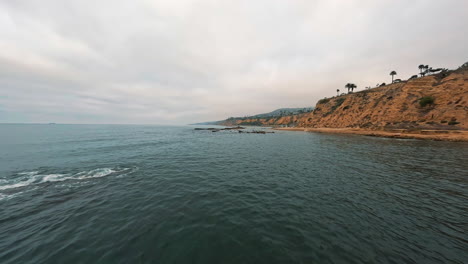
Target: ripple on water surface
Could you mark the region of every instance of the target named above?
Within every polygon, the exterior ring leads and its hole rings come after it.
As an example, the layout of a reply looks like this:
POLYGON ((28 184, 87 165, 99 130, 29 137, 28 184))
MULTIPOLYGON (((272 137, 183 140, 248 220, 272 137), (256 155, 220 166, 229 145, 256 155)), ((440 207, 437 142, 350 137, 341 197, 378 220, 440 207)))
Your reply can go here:
POLYGON ((0 262, 7 263, 467 263, 468 255, 467 221, 468 217, 467 169, 466 156, 468 145, 461 143, 385 139, 346 135, 334 135, 287 132, 263 135, 253 134, 197 132, 188 127, 130 126, 23 126, 19 125, 0 128, 0 262), (1 141, 8 136, 14 140, 1 141))

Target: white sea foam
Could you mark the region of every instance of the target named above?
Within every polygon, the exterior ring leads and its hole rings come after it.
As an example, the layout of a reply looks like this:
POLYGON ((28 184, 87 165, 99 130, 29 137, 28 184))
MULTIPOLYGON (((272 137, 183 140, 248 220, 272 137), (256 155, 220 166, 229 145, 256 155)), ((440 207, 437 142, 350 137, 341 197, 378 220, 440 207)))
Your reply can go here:
POLYGON ((69 179, 73 179, 73 177, 66 177, 70 174, 47 174, 49 175, 44 175, 41 181, 42 182, 50 182, 63 181, 69 179))
POLYGON ((20 187, 27 186, 35 182, 37 179, 36 175, 38 174, 38 171, 33 171, 29 172, 22 172, 17 174, 23 176, 12 180, 4 179, 0 179, 0 190, 3 190, 16 188, 20 187))
POLYGON ((82 172, 77 174, 77 179, 83 179, 96 178, 103 177, 115 172, 120 172, 124 170, 117 171, 109 168, 99 168, 101 169, 90 170, 92 171, 82 172))
MULTIPOLYGON (((127 174, 130 168, 120 168, 116 169, 108 168, 99 168, 91 170, 79 172, 74 174, 68 173, 63 173, 41 174, 37 171, 25 172, 21 172, 17 174, 22 176, 11 180, 5 179, 0 179, 0 190, 14 189, 15 188, 24 187, 30 185, 35 185, 48 182, 59 182, 69 180, 80 180, 96 178, 104 177, 114 173, 123 173, 127 174)), ((5 195, 2 193, 2 197, 5 195)))
POLYGON ((4 190, 16 188, 30 185, 31 184, 35 181, 35 178, 29 178, 31 179, 24 180, 17 182, 11 182, 7 181, 1 185, 0 186, 0 190, 4 190))

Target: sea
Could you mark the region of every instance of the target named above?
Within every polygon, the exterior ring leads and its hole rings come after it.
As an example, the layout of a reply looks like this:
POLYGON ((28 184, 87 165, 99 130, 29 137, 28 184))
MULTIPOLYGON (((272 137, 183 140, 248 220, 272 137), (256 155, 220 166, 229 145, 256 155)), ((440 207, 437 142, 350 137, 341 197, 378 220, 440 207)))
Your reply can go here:
POLYGON ((468 263, 468 143, 382 138, 353 135, 281 131, 270 134, 251 134, 228 131, 215 132, 194 130, 192 126, 23 124, 0 124, 0 264, 33 263, 269 263, 468 263))

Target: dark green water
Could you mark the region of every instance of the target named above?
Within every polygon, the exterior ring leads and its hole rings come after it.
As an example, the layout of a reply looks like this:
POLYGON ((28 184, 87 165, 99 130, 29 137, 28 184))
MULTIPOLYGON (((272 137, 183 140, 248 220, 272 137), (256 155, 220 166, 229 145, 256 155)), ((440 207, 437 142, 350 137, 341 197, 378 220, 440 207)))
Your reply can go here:
POLYGON ((461 143, 387 139, 348 135, 332 135, 295 132, 281 132, 266 135, 219 132, 193 131, 193 127, 132 126, 108 125, 0 125, 0 263, 468 263, 468 144, 461 143))

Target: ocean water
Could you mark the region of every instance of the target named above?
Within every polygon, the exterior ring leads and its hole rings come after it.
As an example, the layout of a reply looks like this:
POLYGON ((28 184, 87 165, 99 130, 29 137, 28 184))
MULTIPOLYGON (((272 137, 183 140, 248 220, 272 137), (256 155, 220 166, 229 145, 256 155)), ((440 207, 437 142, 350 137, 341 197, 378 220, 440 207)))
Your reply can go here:
POLYGON ((468 263, 468 143, 388 139, 349 135, 335 135, 280 131, 273 134, 242 134, 232 131, 217 132, 195 131, 189 126, 176 127, 119 125, 4 125, 0 126, 0 263, 356 263, 468 263))

